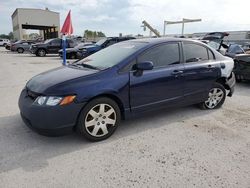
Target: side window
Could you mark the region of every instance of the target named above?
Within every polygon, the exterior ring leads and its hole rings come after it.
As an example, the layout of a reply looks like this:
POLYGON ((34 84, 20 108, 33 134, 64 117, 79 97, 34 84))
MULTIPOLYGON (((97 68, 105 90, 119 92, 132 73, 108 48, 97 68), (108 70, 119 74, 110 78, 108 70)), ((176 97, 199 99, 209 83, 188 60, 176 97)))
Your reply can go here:
POLYGON ((200 61, 207 60, 209 59, 208 54, 207 48, 197 44, 191 43, 184 43, 184 49, 183 47, 185 58, 185 62, 187 63, 191 62, 195 62, 200 61))
POLYGON ((61 44, 61 40, 60 39, 56 39, 51 42, 53 44, 51 45, 60 46, 61 44))
POLYGON ((179 64, 180 62, 179 46, 178 43, 170 43, 162 45, 155 47, 154 47, 151 49, 150 49, 138 57, 137 61, 140 62, 148 61, 152 61, 154 65, 155 68, 170 65, 179 64))
POLYGON ((0 38, 0 42, 3 42, 2 38, 1 40, 0 38))

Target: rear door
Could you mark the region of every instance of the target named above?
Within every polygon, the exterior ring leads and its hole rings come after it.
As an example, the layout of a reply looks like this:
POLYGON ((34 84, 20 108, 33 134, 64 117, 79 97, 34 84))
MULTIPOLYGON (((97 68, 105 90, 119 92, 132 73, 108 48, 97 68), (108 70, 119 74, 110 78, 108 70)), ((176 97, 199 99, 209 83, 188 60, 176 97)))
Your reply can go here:
POLYGON ((215 57, 213 53, 210 49, 203 45, 198 43, 188 42, 184 42, 183 45, 184 63, 184 74, 183 74, 185 82, 184 91, 184 98, 187 103, 199 102, 204 101, 207 97, 208 92, 211 86, 216 80, 220 76, 220 72, 219 63, 215 61, 215 57))
POLYGON ((48 52, 51 53, 58 53, 58 52, 61 48, 61 41, 63 40, 59 39, 55 39, 51 41, 48 46, 48 52))
POLYGON ((173 43, 167 43, 155 46, 144 52, 137 57, 137 63, 140 62, 150 61, 153 62, 154 66, 153 70, 144 71, 142 75, 138 75, 135 71, 130 72, 130 102, 132 111, 137 112, 143 111, 148 109, 157 108, 161 106, 174 105, 181 102, 183 95, 183 88, 184 84, 182 74, 184 68, 181 62, 180 47, 179 43, 175 42, 173 43))

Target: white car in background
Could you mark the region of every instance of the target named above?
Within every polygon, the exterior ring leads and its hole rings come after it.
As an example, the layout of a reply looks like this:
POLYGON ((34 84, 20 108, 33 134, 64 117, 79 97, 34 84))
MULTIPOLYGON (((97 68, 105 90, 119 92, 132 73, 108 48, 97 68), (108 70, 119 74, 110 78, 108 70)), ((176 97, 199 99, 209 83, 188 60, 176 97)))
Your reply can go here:
POLYGON ((6 44, 10 42, 9 39, 0 39, 0 46, 4 46, 4 48, 6 44))

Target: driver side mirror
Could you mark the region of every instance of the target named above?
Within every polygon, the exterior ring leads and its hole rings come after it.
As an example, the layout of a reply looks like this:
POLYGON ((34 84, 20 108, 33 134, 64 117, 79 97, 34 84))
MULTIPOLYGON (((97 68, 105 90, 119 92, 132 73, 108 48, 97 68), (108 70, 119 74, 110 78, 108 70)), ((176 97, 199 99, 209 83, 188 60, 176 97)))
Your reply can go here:
POLYGON ((146 62, 140 62, 134 65, 134 69, 140 71, 148 70, 152 70, 153 68, 153 62, 149 61, 144 61, 146 62))

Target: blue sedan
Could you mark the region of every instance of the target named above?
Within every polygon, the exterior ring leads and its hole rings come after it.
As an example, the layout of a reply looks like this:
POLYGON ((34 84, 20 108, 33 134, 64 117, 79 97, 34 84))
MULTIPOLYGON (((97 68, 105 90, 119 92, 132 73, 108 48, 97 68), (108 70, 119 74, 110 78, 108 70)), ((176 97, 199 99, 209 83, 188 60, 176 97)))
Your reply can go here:
POLYGON ((222 55, 205 44, 200 42, 191 40, 174 38, 161 38, 157 39, 141 39, 126 41, 113 45, 74 63, 51 70, 40 74, 30 79, 22 91, 19 100, 19 106, 21 115, 23 120, 27 125, 41 134, 50 135, 60 135, 73 130, 77 131, 86 138, 92 141, 99 141, 107 138, 112 135, 120 123, 120 119, 125 119, 135 114, 147 113, 156 109, 196 104, 203 109, 215 109, 221 107, 225 100, 226 96, 232 96, 234 91, 235 79, 232 72, 234 64, 233 60, 222 55))

